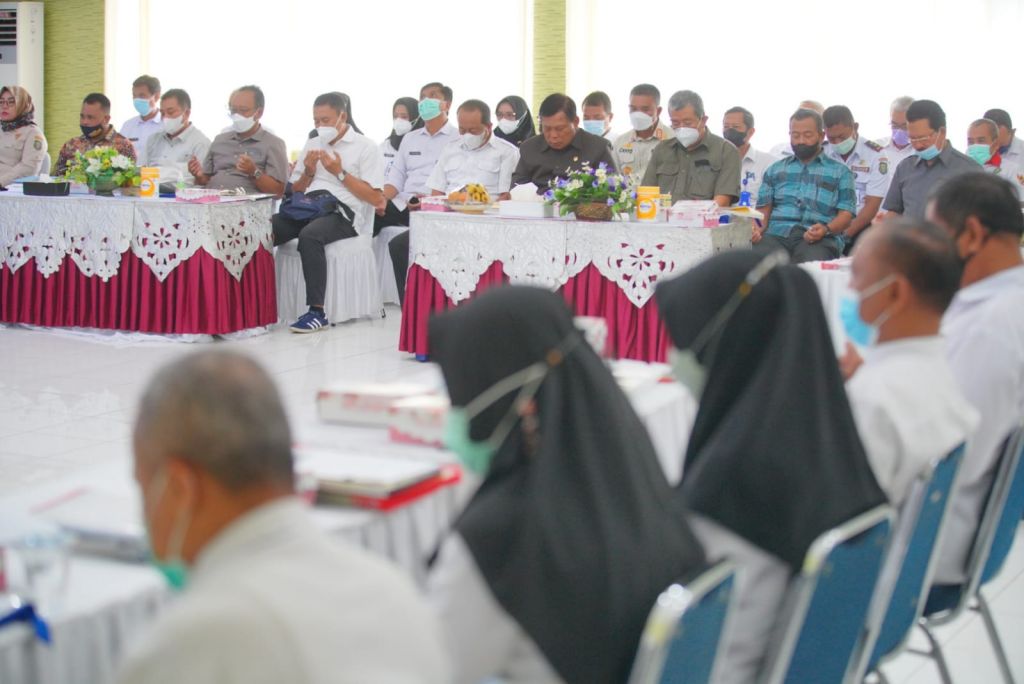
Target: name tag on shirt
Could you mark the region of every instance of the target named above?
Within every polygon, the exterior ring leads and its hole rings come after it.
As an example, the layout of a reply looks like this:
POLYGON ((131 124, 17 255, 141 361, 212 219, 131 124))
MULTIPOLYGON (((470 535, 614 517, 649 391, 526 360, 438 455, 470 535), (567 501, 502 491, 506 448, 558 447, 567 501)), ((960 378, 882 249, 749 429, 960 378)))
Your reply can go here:
POLYGON ((410 151, 409 154, 411 156, 420 156, 422 153, 419 151, 410 151))
POLYGON ((855 165, 850 167, 853 172, 858 173, 866 173, 870 172, 870 166, 859 166, 855 165))

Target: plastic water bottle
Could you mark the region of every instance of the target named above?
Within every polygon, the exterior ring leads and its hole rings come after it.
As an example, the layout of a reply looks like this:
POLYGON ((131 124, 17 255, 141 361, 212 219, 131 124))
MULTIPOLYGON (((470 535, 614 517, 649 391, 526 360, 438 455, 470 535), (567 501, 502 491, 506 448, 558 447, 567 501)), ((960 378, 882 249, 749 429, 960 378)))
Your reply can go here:
POLYGON ((751 207, 751 194, 747 189, 749 178, 745 176, 742 181, 742 187, 739 199, 738 206, 743 207, 751 207))

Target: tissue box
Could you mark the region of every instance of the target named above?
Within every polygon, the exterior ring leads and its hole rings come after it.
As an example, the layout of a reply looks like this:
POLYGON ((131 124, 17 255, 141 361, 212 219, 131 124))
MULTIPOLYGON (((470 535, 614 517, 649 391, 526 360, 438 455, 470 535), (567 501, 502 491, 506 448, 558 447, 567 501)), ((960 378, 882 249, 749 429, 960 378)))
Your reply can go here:
POLYGON ((317 408, 320 419, 326 422, 378 427, 387 427, 389 418, 389 410, 394 403, 400 400, 431 393, 432 389, 425 385, 405 383, 341 383, 320 390, 317 395, 317 408))
POLYGON ((554 217, 554 206, 543 202, 529 201, 506 200, 499 202, 499 215, 512 217, 535 218, 550 218, 554 217))
POLYGON ((442 447, 445 424, 450 406, 449 399, 436 395, 424 395, 395 401, 388 410, 388 418, 389 438, 395 442, 442 447))
POLYGON ((446 212, 450 211, 447 205, 446 196, 429 196, 420 198, 420 211, 446 212))
POLYGON ((715 227, 719 226, 720 208, 714 201, 691 201, 683 200, 675 203, 669 211, 669 223, 686 227, 715 227))

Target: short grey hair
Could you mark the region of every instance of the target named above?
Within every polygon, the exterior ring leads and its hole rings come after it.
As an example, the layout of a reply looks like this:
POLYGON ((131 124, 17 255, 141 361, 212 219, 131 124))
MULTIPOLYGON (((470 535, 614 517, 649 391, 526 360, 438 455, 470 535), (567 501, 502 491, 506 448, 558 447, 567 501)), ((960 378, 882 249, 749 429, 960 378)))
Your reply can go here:
POLYGON ((968 129, 969 130, 979 126, 984 126, 988 128, 990 135, 994 141, 999 135, 999 131, 998 124, 993 120, 985 118, 975 120, 971 123, 968 129))
POLYGON ((178 457, 201 467, 229 491, 238 491, 257 485, 293 486, 293 462, 290 430, 278 391, 267 372, 251 358, 237 352, 210 350, 190 354, 163 367, 151 379, 140 401, 134 429, 134 442, 153 445, 156 458, 178 457))
POLYGON ((668 105, 670 111, 678 111, 683 109, 688 106, 692 106, 696 116, 701 117, 705 115, 703 100, 696 92, 688 90, 681 90, 676 92, 670 97, 668 105))
POLYGON ((890 113, 899 112, 906 112, 914 101, 914 98, 907 96, 902 96, 893 100, 890 107, 890 113))

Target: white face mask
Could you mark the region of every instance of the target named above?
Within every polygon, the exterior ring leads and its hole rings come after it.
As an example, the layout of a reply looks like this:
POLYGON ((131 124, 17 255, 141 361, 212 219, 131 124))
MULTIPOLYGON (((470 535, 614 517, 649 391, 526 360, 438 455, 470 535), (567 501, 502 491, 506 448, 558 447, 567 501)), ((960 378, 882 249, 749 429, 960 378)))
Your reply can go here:
POLYGON ((700 136, 698 129, 692 128, 679 128, 674 130, 675 137, 683 147, 687 148, 696 143, 700 136))
POLYGON ((325 146, 337 137, 339 132, 336 127, 322 126, 316 128, 320 143, 325 146))
POLYGON ((411 131, 413 123, 407 119, 395 118, 393 122, 393 130, 398 136, 402 136, 411 131))
POLYGON ((237 113, 231 115, 233 129, 240 134, 248 131, 253 128, 256 122, 255 117, 244 117, 237 113))
POLYGON ((635 131, 644 131, 650 129, 654 124, 654 118, 642 111, 635 111, 630 113, 630 121, 632 126, 635 131))
POLYGON ((501 131, 507 135, 513 134, 520 124, 521 119, 514 120, 502 119, 498 121, 498 126, 501 131))
POLYGON ((465 148, 472 151, 480 148, 485 142, 487 135, 487 130, 477 135, 466 133, 462 135, 462 141, 465 148))
POLYGON ((163 132, 168 135, 173 135, 181 129, 183 125, 183 116, 179 116, 174 118, 166 118, 162 119, 161 124, 163 132))

